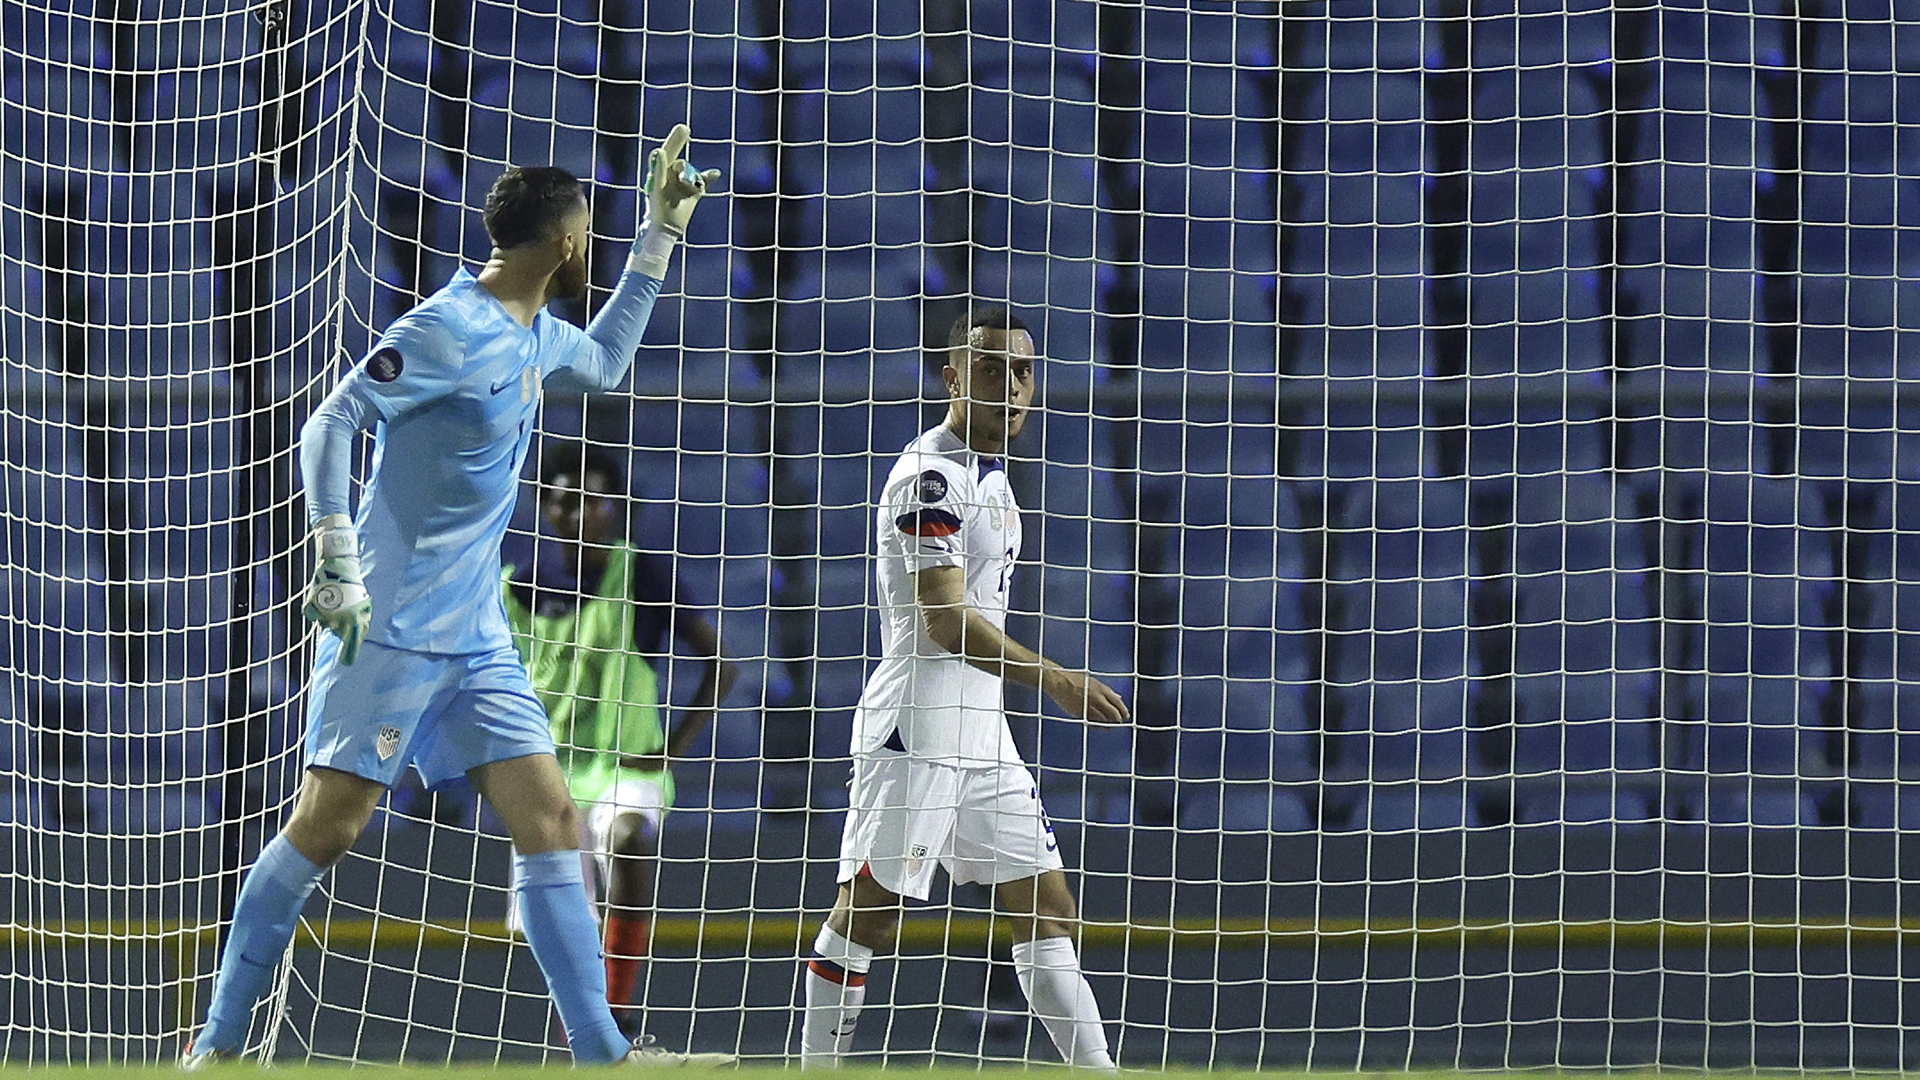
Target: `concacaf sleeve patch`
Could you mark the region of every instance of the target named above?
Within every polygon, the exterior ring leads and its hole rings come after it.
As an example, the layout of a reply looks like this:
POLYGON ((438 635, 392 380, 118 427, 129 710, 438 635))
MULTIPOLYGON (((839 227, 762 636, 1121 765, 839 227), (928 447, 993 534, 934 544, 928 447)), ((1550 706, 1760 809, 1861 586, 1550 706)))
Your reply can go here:
POLYGON ((387 383, 396 380, 404 371, 404 362, 400 353, 392 348, 385 348, 376 352, 366 360, 366 369, 369 377, 378 382, 387 383))
POLYGON ((948 492, 948 482, 942 474, 934 470, 929 470, 922 473, 918 479, 919 498, 922 503, 936 503, 944 499, 948 492))

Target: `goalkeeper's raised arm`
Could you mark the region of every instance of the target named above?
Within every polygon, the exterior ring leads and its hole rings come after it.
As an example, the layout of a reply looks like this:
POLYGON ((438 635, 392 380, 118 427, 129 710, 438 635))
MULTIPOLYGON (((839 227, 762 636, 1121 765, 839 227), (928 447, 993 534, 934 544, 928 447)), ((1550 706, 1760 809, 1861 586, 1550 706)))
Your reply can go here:
POLYGON ((661 147, 652 150, 642 188, 646 216, 614 293, 586 329, 587 344, 562 372, 565 381, 589 392, 616 388, 626 377, 676 246, 683 241, 695 207, 721 175, 720 170, 699 171, 686 161, 685 154, 691 135, 685 124, 675 126, 661 147))

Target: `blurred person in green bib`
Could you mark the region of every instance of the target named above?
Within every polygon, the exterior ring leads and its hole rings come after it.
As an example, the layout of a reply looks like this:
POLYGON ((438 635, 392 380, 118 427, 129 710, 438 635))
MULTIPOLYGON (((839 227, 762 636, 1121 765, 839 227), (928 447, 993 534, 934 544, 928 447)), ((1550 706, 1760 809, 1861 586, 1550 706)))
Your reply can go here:
POLYGON ((560 764, 589 834, 584 844, 603 885, 605 962, 609 1003, 630 1027, 634 990, 649 949, 661 826, 676 792, 670 762, 684 756, 713 719, 738 674, 711 620, 688 596, 675 577, 670 559, 636 549, 628 540, 625 471, 611 453, 582 441, 549 442, 541 454, 538 491, 544 541, 558 540, 558 558, 533 557, 528 567, 505 567, 504 599, 514 639, 549 718, 560 764), (669 728, 664 673, 676 640, 705 666, 702 678, 676 724, 669 728))

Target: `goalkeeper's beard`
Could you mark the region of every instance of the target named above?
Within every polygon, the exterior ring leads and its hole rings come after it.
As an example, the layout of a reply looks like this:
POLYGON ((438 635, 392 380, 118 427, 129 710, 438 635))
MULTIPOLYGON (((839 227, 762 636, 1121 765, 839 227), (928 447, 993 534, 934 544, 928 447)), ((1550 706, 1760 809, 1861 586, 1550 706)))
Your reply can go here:
POLYGON ((589 275, 584 252, 576 250, 573 257, 556 269, 548 290, 550 299, 580 299, 586 295, 589 275))

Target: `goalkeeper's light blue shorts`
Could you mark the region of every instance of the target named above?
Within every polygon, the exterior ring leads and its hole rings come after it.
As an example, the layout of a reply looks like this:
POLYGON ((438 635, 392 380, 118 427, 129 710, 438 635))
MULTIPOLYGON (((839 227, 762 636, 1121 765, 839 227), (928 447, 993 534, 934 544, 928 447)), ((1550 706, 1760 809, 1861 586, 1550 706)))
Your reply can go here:
POLYGON ((310 689, 306 746, 308 767, 325 767, 350 773, 387 785, 395 783, 405 766, 414 765, 429 789, 462 779, 467 771, 488 763, 556 751, 547 717, 516 651, 509 646, 491 652, 455 655, 419 653, 370 642, 363 643, 354 665, 338 663, 339 639, 327 632, 319 645, 310 689))

